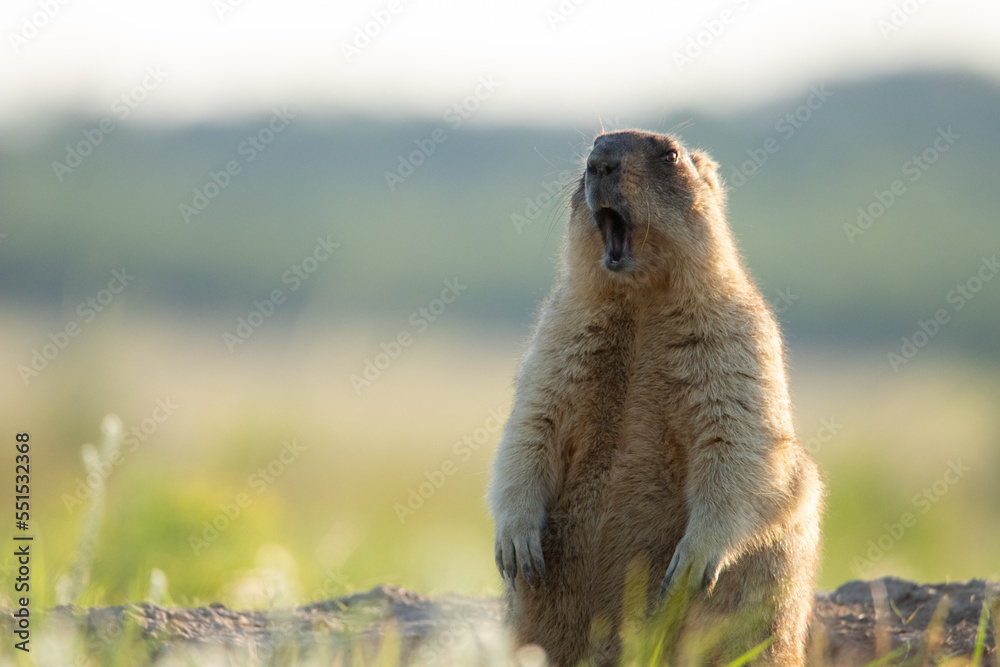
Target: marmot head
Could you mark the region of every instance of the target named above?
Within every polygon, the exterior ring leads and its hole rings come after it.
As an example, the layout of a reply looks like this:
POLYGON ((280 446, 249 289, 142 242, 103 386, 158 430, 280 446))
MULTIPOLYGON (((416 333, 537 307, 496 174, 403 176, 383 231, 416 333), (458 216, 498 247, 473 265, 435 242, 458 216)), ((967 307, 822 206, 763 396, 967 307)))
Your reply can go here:
POLYGON ((571 263, 582 262, 601 269, 604 275, 615 275, 614 281, 661 277, 681 263, 702 266, 720 250, 718 241, 729 239, 724 217, 724 193, 716 173, 716 163, 705 153, 688 149, 668 136, 632 130, 601 134, 596 138, 573 197, 569 236, 571 263))

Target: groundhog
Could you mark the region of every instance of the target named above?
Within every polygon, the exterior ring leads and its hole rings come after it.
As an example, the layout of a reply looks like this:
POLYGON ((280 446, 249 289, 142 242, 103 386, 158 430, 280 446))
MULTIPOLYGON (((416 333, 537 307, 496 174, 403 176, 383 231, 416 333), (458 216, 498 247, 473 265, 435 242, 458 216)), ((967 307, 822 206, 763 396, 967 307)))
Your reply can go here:
POLYGON ((517 378, 514 403, 495 457, 489 500, 496 527, 495 557, 509 598, 511 627, 517 644, 539 644, 554 665, 613 664, 620 658, 626 576, 628 569, 647 572, 640 592, 648 619, 668 599, 683 600, 681 628, 661 654, 677 662, 719 662, 761 647, 759 662, 798 666, 804 659, 819 549, 823 486, 817 468, 795 437, 780 334, 771 310, 746 273, 726 220, 725 195, 712 158, 667 136, 632 130, 598 135, 570 201, 571 210, 558 280, 543 306, 517 378), (698 630, 714 637, 710 648, 691 639, 698 630))

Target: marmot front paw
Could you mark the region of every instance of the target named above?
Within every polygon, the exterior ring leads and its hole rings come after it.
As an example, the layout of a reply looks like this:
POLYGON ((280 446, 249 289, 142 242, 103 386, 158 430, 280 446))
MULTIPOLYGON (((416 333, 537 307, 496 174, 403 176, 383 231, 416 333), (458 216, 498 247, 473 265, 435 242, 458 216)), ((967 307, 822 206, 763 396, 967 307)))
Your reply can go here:
POLYGON ((536 576, 538 585, 544 584, 545 566, 541 544, 541 539, 545 529, 545 520, 544 515, 540 520, 525 517, 506 520, 497 519, 495 550, 496 563, 502 577, 510 581, 514 588, 518 568, 531 589, 535 590, 536 576))
POLYGON ((694 541, 686 534, 677 545, 670 563, 661 584, 660 593, 661 601, 665 600, 679 586, 686 582, 686 587, 689 593, 703 592, 707 595, 711 594, 722 568, 723 562, 722 554, 710 549, 701 549, 691 545, 694 541))

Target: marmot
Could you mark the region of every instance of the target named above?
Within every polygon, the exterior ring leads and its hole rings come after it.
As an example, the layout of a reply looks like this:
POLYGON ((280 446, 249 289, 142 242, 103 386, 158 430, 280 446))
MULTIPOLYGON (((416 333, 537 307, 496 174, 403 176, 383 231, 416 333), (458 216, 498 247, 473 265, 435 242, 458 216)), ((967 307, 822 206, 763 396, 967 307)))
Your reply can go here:
POLYGON ((787 388, 780 332, 769 307, 747 275, 726 221, 724 190, 712 159, 704 151, 690 151, 669 136, 631 130, 598 135, 574 193, 559 278, 541 309, 531 341, 517 377, 515 400, 496 455, 489 499, 496 526, 495 556, 506 586, 515 641, 541 645, 553 665, 612 664, 619 658, 626 570, 634 564, 648 568, 644 614, 657 610, 662 590, 672 599, 690 593, 678 639, 665 649, 672 657, 696 629, 732 622, 707 661, 729 660, 771 640, 760 658, 773 665, 803 664, 819 550, 823 487, 817 467, 796 439, 787 388))

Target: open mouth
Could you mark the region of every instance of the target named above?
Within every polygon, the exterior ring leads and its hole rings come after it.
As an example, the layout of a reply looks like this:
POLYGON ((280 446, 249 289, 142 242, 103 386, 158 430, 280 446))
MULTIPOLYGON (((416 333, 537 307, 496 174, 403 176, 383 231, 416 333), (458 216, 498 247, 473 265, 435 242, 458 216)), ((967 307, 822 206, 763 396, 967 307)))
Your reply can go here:
POLYGON ((605 247, 605 266, 609 269, 615 271, 623 270, 628 262, 630 255, 628 232, 628 222, 622 214, 613 209, 605 207, 597 210, 594 215, 597 225, 601 232, 605 247))

